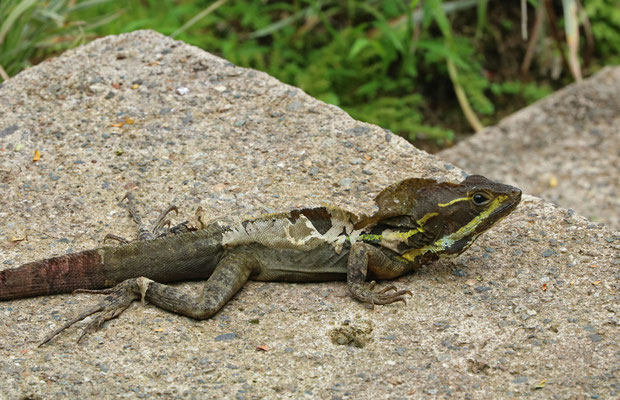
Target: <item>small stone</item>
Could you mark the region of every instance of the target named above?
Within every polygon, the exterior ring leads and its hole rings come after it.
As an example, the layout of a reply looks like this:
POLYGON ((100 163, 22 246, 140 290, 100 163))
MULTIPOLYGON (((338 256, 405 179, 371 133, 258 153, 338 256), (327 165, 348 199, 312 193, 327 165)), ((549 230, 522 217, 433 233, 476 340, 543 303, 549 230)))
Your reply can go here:
POLYGON ((226 91, 227 89, 227 87, 223 85, 218 85, 214 87, 215 90, 221 93, 226 91))
POLYGON ((406 355, 408 349, 405 347, 397 347, 395 350, 395 351, 399 356, 403 356, 406 355))
POLYGON ((358 165, 362 164, 363 160, 360 158, 356 157, 351 159, 350 164, 354 165, 358 165))
POLYGON ((588 337, 591 341, 595 343, 599 342, 603 340, 603 338, 600 334, 596 333, 588 335, 588 337))
POLYGON ((550 249, 546 249, 542 254, 543 257, 549 257, 555 254, 556 254, 555 250, 550 249))
POLYGON ((230 341, 237 337, 235 333, 227 333, 225 334, 219 335, 214 338, 215 341, 230 341))
POLYGON ((14 124, 4 129, 0 130, 0 138, 7 136, 13 133, 18 130, 18 126, 14 124))
POLYGON ((458 268, 452 272, 453 274, 454 275, 458 277, 465 277, 467 275, 465 270, 461 268, 458 268))
POLYGON ((527 383, 529 379, 529 378, 525 376, 521 376, 519 377, 515 377, 517 378, 513 379, 512 383, 516 384, 527 383))
POLYGON ((362 172, 363 174, 367 175, 371 175, 374 173, 368 170, 363 169, 362 172))
POLYGON ((176 93, 182 96, 183 96, 189 93, 189 89, 186 87, 179 87, 176 89, 176 93))
POLYGON ((582 329, 590 332, 594 332, 595 330, 596 329, 592 326, 590 325, 586 325, 582 327, 582 329))
POLYGON ((339 186, 347 188, 351 186, 353 184, 354 180, 351 178, 344 178, 339 182, 339 186))
POLYGON ((367 133, 370 132, 370 128, 369 128, 366 126, 359 126, 359 125, 347 130, 348 131, 345 132, 354 134, 355 136, 359 136, 367 133))
POLYGON ((476 292, 482 293, 483 292, 490 291, 492 288, 488 286, 479 286, 475 288, 476 292))
POLYGON ((286 108, 287 111, 297 111, 302 108, 302 104, 303 105, 300 101, 294 101, 290 103, 286 108))
POLYGON ((309 172, 309 175, 313 176, 317 175, 319 171, 318 167, 314 166, 309 172))

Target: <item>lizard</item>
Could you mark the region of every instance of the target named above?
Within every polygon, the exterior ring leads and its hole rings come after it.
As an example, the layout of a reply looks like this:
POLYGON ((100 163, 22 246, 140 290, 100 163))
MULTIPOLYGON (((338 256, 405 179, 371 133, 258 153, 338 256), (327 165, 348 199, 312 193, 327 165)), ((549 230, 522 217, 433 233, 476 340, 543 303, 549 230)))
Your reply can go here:
POLYGON ((389 280, 410 273, 420 266, 443 258, 457 256, 470 247, 477 237, 515 209, 521 198, 521 189, 495 182, 479 175, 469 175, 461 183, 441 182, 432 179, 409 178, 386 187, 375 197, 376 211, 370 215, 358 215, 341 208, 328 206, 295 209, 284 212, 266 214, 236 223, 224 219, 206 221, 201 217, 199 227, 193 228, 184 223, 171 228, 167 213, 178 210, 172 205, 163 212, 152 230, 147 230, 134 209, 133 197, 129 195, 129 213, 139 226, 139 239, 132 242, 110 235, 121 243, 33 262, 0 272, 0 301, 52 294, 77 292, 100 293, 106 295, 98 304, 71 319, 45 337, 40 346, 77 322, 92 316, 78 340, 101 327, 103 323, 121 314, 135 300, 147 301, 160 308, 199 320, 207 319, 217 313, 249 280, 295 282, 345 281, 353 298, 373 306, 403 301, 413 293, 392 285, 376 290, 374 280, 389 280), (206 280, 199 294, 166 284, 173 281, 206 280))

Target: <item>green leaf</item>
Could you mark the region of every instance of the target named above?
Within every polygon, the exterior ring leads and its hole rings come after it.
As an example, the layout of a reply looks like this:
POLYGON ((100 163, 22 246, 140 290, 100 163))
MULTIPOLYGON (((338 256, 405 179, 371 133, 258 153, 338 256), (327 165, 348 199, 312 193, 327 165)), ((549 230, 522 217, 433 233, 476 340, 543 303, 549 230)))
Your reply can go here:
POLYGON ((369 45, 369 41, 367 38, 363 37, 356 39, 356 40, 351 48, 350 52, 349 53, 348 58, 351 59, 355 58, 358 54, 361 51, 369 45))

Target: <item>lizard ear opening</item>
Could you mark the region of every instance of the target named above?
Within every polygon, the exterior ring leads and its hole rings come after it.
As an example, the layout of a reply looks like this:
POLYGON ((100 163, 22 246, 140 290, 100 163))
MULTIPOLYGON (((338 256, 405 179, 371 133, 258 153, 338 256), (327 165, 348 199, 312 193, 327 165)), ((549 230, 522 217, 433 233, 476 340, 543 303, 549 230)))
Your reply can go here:
POLYGON ((426 190, 432 190, 440 185, 457 186, 459 184, 447 183, 438 184, 436 180, 419 178, 409 178, 391 185, 382 190, 374 199, 375 202, 378 207, 378 211, 371 216, 356 223, 354 229, 360 229, 384 219, 397 216, 406 215, 413 209, 420 198, 422 198, 421 193, 426 190))

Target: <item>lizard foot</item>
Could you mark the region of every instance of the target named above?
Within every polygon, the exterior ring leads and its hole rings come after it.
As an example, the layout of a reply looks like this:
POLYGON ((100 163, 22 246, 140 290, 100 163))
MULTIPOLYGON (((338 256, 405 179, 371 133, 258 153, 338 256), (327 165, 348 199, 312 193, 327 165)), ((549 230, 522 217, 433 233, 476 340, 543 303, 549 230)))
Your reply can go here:
MULTIPOLYGON (((166 217, 173 211, 178 214, 178 207, 172 204, 162 211, 153 225, 150 229, 142 220, 135 206, 135 198, 131 192, 127 192, 120 202, 127 200, 127 208, 131 218, 138 226, 138 240, 150 240, 159 237, 192 231, 197 229, 189 227, 187 221, 171 227, 171 220, 166 217)), ((115 240, 122 244, 128 244, 130 241, 122 237, 112 234, 107 234, 103 240, 115 240)))
POLYGON ((379 305, 390 304, 399 301, 406 303, 406 295, 412 296, 412 292, 408 290, 400 290, 394 285, 390 285, 377 291, 373 290, 377 282, 373 281, 367 284, 360 284, 350 285, 349 289, 353 296, 359 301, 373 305, 377 304, 379 305))
POLYGON ((144 303, 144 296, 149 285, 152 281, 143 277, 126 280, 112 288, 100 290, 77 290, 73 293, 83 293, 106 294, 107 296, 97 305, 85 311, 67 322, 59 328, 48 334, 38 346, 39 347, 48 342, 60 333, 74 324, 94 314, 93 319, 86 325, 77 341, 79 342, 88 334, 96 331, 107 321, 117 317, 135 300, 141 298, 144 303))

